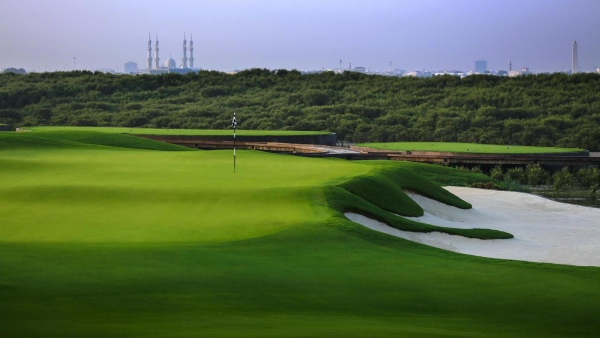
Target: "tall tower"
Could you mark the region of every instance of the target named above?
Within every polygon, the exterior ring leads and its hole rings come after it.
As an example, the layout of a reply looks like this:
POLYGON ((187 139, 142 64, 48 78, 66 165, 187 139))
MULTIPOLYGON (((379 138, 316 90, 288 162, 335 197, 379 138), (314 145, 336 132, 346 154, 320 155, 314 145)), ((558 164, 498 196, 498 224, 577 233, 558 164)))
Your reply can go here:
POLYGON ((574 41, 572 47, 572 74, 578 73, 579 72, 578 59, 578 50, 577 43, 578 42, 574 41))
POLYGON ((193 40, 192 33, 190 33, 190 56, 189 60, 190 64, 190 68, 192 68, 193 70, 194 65, 193 48, 193 40))
POLYGON ((509 65, 508 63, 509 68, 509 72, 513 71, 512 70, 512 60, 509 60, 509 65))
POLYGON ((147 62, 147 69, 152 69, 152 43, 150 35, 150 33, 149 32, 148 48, 147 46, 148 51, 147 62))
POLYGON ((157 69, 161 68, 160 64, 159 53, 159 42, 157 34, 156 33, 155 50, 155 68, 157 69))
POLYGON ((188 58, 187 57, 187 41, 184 32, 183 49, 182 67, 183 68, 188 68, 187 65, 188 58))

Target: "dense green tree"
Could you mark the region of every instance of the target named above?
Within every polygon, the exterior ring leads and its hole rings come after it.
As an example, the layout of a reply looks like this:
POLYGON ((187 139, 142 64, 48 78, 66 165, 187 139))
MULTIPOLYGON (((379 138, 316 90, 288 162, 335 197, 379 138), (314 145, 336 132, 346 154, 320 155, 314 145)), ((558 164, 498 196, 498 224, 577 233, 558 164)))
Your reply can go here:
POLYGON ((239 127, 249 129, 275 129, 328 130, 337 133, 339 139, 351 142, 370 141, 447 141, 577 147, 600 151, 600 74, 545 74, 512 78, 490 76, 407 78, 367 75, 355 72, 306 74, 293 70, 249 69, 233 75, 212 71, 186 74, 142 75, 117 75, 83 71, 26 74, 0 74, 0 122, 16 127, 27 125, 78 125, 133 126, 168 128, 227 128, 232 111, 236 111, 243 122, 239 127))

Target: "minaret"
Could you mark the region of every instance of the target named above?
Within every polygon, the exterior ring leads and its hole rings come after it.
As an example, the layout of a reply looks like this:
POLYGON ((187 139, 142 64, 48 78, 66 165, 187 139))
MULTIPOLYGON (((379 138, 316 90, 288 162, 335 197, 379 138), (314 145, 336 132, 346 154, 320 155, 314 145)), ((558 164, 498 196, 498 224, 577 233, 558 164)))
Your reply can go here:
POLYGON ((182 67, 183 68, 188 68, 187 65, 188 58, 187 57, 187 41, 184 32, 183 49, 182 67))
POLYGON ((578 59, 578 51, 577 42, 575 41, 573 42, 572 51, 572 74, 578 73, 579 72, 578 59))
POLYGON ((193 40, 192 33, 190 33, 190 56, 189 60, 190 64, 190 68, 192 68, 193 70, 194 65, 193 48, 193 40))
POLYGON ((156 33, 155 50, 155 68, 157 69, 161 68, 160 64, 159 53, 159 43, 158 36, 156 33))
POLYGON ((152 43, 150 35, 150 32, 149 34, 148 47, 147 65, 147 69, 152 69, 152 43))

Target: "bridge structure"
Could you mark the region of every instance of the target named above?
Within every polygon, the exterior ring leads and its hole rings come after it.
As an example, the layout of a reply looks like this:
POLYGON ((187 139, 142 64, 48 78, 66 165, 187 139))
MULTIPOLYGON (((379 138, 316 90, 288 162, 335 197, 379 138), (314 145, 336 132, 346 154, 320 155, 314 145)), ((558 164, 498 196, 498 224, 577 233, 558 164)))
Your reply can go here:
MULTIPOLYGON (((467 167, 480 166, 484 168, 490 168, 497 165, 508 167, 518 167, 533 164, 538 164, 548 170, 553 171, 566 166, 576 169, 593 166, 600 166, 600 153, 591 153, 587 151, 568 153, 524 154, 488 154, 421 151, 392 151, 352 146, 348 147, 331 146, 331 139, 326 139, 327 143, 315 144, 241 140, 236 142, 236 149, 246 149, 289 154, 308 157, 331 158, 340 158, 350 160, 384 160, 407 161, 455 166, 463 166, 467 167)), ((137 136, 199 149, 233 149, 234 143, 223 139, 211 139, 187 136, 187 137, 155 135, 139 135, 137 136)))

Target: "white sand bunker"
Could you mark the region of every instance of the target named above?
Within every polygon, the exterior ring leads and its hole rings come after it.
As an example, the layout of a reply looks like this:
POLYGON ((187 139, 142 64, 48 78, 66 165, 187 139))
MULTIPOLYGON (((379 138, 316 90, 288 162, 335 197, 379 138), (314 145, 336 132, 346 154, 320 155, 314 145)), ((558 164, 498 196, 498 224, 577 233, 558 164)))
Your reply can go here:
POLYGON ((600 266, 600 209, 560 203, 529 194, 458 187, 444 187, 449 191, 472 204, 473 209, 464 210, 449 206, 416 194, 408 193, 425 211, 424 217, 408 218, 420 222, 447 227, 460 228, 480 228, 501 230, 512 234, 516 238, 500 240, 478 240, 438 232, 428 233, 419 233, 402 231, 358 214, 346 213, 346 217, 355 222, 374 230, 431 246, 461 253, 485 257, 585 266, 600 266))

